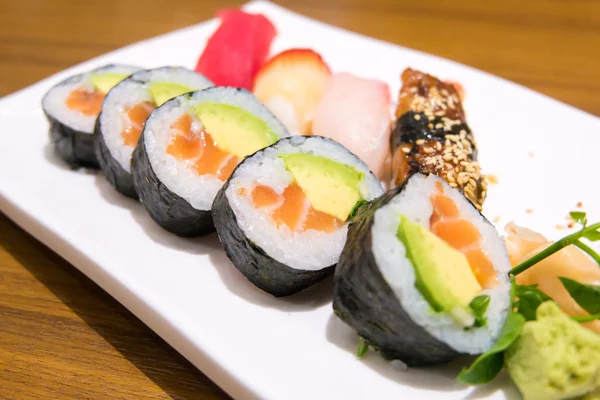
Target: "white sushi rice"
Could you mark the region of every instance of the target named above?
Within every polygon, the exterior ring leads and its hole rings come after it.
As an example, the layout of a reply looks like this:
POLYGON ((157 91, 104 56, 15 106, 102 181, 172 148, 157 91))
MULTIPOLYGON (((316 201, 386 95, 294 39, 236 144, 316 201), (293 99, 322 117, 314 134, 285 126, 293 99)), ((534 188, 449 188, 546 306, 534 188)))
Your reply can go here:
POLYGON ((100 119, 104 141, 111 155, 127 172, 131 172, 131 156, 135 147, 125 145, 121 135, 125 121, 124 114, 126 110, 142 102, 154 102, 149 88, 152 82, 165 82, 174 83, 186 86, 193 90, 199 90, 212 86, 211 82, 203 76, 185 68, 179 67, 165 67, 156 69, 139 71, 113 88, 105 98, 100 119))
POLYGON ((192 126, 192 131, 199 132, 202 127, 200 120, 194 115, 193 108, 204 102, 212 102, 223 103, 239 107, 266 121, 273 133, 279 137, 289 136, 286 129, 271 113, 248 92, 232 88, 213 88, 194 93, 192 97, 179 97, 166 103, 150 116, 143 132, 146 150, 152 168, 157 177, 168 189, 184 199, 193 207, 199 210, 210 210, 214 199, 224 182, 213 175, 200 175, 193 169, 189 167, 190 162, 182 161, 168 154, 166 150, 171 140, 171 131, 170 127, 184 112, 192 115, 194 122, 192 126))
POLYGON ((86 115, 78 111, 69 109, 66 105, 65 102, 71 92, 77 89, 84 89, 89 92, 93 92, 94 88, 91 82, 90 78, 92 74, 111 73, 116 73, 129 75, 139 70, 139 68, 125 65, 110 65, 90 71, 86 73, 74 76, 54 86, 44 97, 42 101, 42 105, 45 111, 64 125, 68 126, 80 132, 92 134, 97 116, 93 115, 86 115))
POLYGON ((306 153, 324 157, 351 166, 365 175, 360 188, 363 199, 370 200, 382 194, 382 188, 376 177, 372 175, 366 165, 342 146, 333 141, 318 137, 302 137, 296 136, 287 141, 283 141, 245 160, 235 172, 226 191, 226 196, 240 226, 247 238, 260 247, 272 258, 292 268, 312 271, 319 270, 337 263, 346 240, 348 223, 335 232, 329 233, 312 230, 293 233, 284 225, 277 227, 271 216, 272 208, 256 209, 248 196, 240 196, 238 190, 243 188, 250 192, 256 183, 270 187, 279 194, 293 182, 293 177, 287 170, 284 162, 279 156, 283 154, 306 153))
POLYGON ((415 323, 421 326, 430 334, 460 353, 479 354, 490 348, 497 338, 504 322, 510 302, 510 281, 508 275, 510 265, 506 249, 501 239, 493 226, 485 221, 474 207, 458 192, 454 190, 441 179, 433 175, 427 177, 416 175, 409 180, 406 188, 387 204, 376 211, 372 228, 372 251, 376 262, 384 278, 404 309, 415 323), (435 182, 441 182, 445 187, 444 193, 454 200, 458 207, 462 217, 472 222, 483 237, 482 248, 492 262, 500 282, 494 287, 480 292, 490 296, 490 302, 486 311, 487 323, 484 327, 466 330, 449 313, 434 313, 430 305, 415 286, 415 272, 412 264, 407 257, 404 245, 397 237, 397 231, 402 216, 429 229, 429 221, 433 211, 431 203, 422 199, 429 199, 430 195, 436 192, 435 182))

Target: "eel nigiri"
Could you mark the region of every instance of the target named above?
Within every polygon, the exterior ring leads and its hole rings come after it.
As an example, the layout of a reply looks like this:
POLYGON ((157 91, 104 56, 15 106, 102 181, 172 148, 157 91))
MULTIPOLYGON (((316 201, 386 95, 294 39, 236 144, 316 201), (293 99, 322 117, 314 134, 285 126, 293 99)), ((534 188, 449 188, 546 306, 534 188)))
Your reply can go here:
POLYGON ((393 184, 399 185, 415 172, 432 173, 444 179, 454 188, 458 189, 480 210, 485 199, 487 188, 486 183, 477 160, 477 147, 470 129, 467 124, 460 97, 454 84, 445 83, 430 75, 408 68, 402 74, 402 87, 399 94, 399 100, 395 115, 397 121, 391 137, 393 184))
POLYGON ((381 178, 383 171, 384 162, 390 151, 389 144, 390 127, 391 123, 390 114, 391 99, 388 85, 378 80, 361 78, 347 73, 337 73, 331 77, 321 101, 315 111, 312 129, 312 134, 328 137, 339 142, 365 162, 374 174, 381 178))
MULTIPOLYGON (((516 276, 516 283, 520 285, 527 285, 538 284, 538 289, 551 297, 569 316, 589 316, 575 301, 563 286, 558 277, 566 277, 584 284, 600 285, 600 269, 596 263, 578 248, 571 245, 548 257, 516 276)), ((520 227, 513 223, 509 223, 505 228, 507 235, 505 241, 511 263, 513 267, 526 260, 552 244, 542 235, 529 229, 520 227)), ((586 327, 600 333, 600 321, 596 320, 582 324, 586 327)))

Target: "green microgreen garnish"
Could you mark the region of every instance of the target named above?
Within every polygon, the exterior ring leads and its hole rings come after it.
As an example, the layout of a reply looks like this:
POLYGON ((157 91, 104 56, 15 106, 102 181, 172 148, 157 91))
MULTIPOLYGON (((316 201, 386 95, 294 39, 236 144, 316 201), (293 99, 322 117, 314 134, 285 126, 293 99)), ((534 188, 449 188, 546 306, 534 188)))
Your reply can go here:
POLYGON ((462 370, 457 377, 457 381, 470 385, 475 385, 489 383, 501 370, 504 363, 504 351, 512 345, 519 336, 526 321, 522 314, 510 311, 508 315, 498 338, 494 344, 489 350, 478 357, 469 368, 462 370))
POLYGON ((496 342, 487 352, 482 354, 473 362, 469 368, 464 368, 456 378, 459 382, 470 385, 484 384, 490 382, 501 371, 504 361, 504 351, 518 338, 526 319, 520 314, 513 311, 513 301, 516 291, 516 285, 514 277, 511 277, 511 283, 509 312, 499 336, 496 342))
POLYGON ((578 211, 574 211, 569 214, 575 221, 582 225, 582 229, 559 240, 540 252, 510 270, 510 275, 518 275, 544 259, 557 252, 563 248, 572 244, 575 245, 592 257, 596 262, 600 264, 600 256, 592 249, 581 241, 581 238, 585 238, 591 241, 595 241, 600 240, 600 223, 596 223, 588 226, 587 216, 585 212, 578 211))
POLYGON ((573 317, 571 318, 580 323, 590 322, 595 320, 600 319, 600 312, 599 314, 589 315, 590 316, 577 317, 573 317))
POLYGON ((356 355, 358 358, 362 358, 368 351, 368 345, 367 341, 363 338, 361 337, 359 340, 356 351, 356 355))
POLYGON ((565 277, 559 277, 559 278, 563 285, 570 295, 578 304, 583 309, 590 314, 600 314, 600 286, 594 285, 587 285, 565 277))
POLYGON ((487 322, 487 318, 485 317, 485 313, 490 302, 490 298, 489 295, 479 295, 472 299, 470 303, 469 302, 469 307, 472 311, 475 318, 475 321, 472 327, 480 327, 484 326, 487 322))
POLYGON ((537 289, 537 283, 532 285, 517 285, 516 288, 515 294, 518 299, 515 302, 516 311, 523 315, 527 321, 536 319, 536 311, 540 304, 544 302, 552 299, 543 292, 537 289))

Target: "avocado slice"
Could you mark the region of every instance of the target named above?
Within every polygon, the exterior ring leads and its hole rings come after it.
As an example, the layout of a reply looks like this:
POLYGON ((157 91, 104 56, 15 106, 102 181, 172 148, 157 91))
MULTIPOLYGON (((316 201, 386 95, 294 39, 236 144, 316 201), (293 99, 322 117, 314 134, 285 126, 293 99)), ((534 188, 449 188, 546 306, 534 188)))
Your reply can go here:
POLYGON ((162 105, 167 101, 182 94, 188 93, 193 91, 193 89, 181 84, 169 82, 152 82, 149 88, 155 104, 157 107, 162 105))
POLYGON ((115 86, 124 79, 129 76, 128 74, 118 73, 103 73, 99 74, 91 73, 90 80, 95 89, 105 94, 107 93, 115 86))
POLYGON ((213 138, 219 148, 236 156, 242 158, 272 144, 278 140, 278 136, 273 133, 265 121, 246 111, 238 107, 227 104, 211 102, 206 102, 196 106, 195 111, 207 131, 213 138))
POLYGON ((468 309, 470 301, 481 292, 482 288, 476 279, 464 254, 454 248, 421 225, 410 221, 403 215, 396 235, 406 248, 407 256, 415 269, 416 279, 415 285, 434 310, 438 312, 453 312, 457 309, 468 309))
POLYGON ((293 153, 280 156, 300 187, 302 188, 314 209, 333 216, 343 221, 347 219, 357 202, 362 199, 359 188, 363 178, 364 174, 349 166, 323 157, 305 153, 293 153))

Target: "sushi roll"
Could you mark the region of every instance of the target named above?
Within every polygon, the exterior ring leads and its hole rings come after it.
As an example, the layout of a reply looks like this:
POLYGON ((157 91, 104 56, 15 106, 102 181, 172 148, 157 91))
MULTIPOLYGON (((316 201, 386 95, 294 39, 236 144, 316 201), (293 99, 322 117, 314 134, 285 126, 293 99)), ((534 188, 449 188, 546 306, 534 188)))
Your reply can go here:
POLYGON ((275 144, 248 157, 239 165, 217 195, 213 204, 213 216, 218 235, 227 255, 240 272, 257 287, 275 296, 291 295, 308 287, 332 273, 346 240, 349 222, 354 209, 361 204, 382 194, 381 184, 362 161, 337 142, 318 136, 293 136, 280 140, 275 144))
POLYGON ((51 88, 44 97, 42 101, 42 108, 49 122, 49 136, 57 154, 68 164, 74 168, 80 167, 99 168, 94 149, 94 126, 102 105, 103 99, 110 89, 120 81, 141 68, 132 66, 111 64, 80 74, 70 77, 51 88))
POLYGON ((285 127, 247 90, 227 87, 213 87, 208 89, 177 97, 155 110, 147 121, 132 160, 133 180, 141 201, 151 216, 161 227, 179 236, 200 236, 214 231, 211 213, 211 207, 215 196, 238 163, 246 156, 277 141, 278 139, 289 135, 285 127))
POLYGON ((509 271, 511 267, 506 249, 496 230, 465 197, 436 175, 414 174, 401 184, 360 209, 348 232, 348 238, 335 272, 334 281, 333 306, 335 314, 350 326, 386 359, 398 359, 410 366, 432 365, 446 362, 461 354, 479 354, 488 350, 497 339, 511 304, 509 271))
POLYGON ((132 198, 138 197, 135 191, 131 174, 131 158, 147 118, 154 109, 175 96, 212 86, 211 82, 204 76, 182 67, 163 67, 155 69, 139 71, 121 82, 112 89, 102 104, 102 108, 95 127, 96 145, 96 153, 101 168, 110 184, 116 188, 120 193, 132 198))
POLYGON ((454 85, 445 83, 430 75, 407 68, 402 75, 402 82, 396 114, 397 120, 391 136, 393 183, 399 185, 415 172, 436 174, 444 179, 453 187, 461 191, 480 211, 486 197, 487 185, 477 159, 477 146, 472 133, 467 124, 460 97, 454 85))

